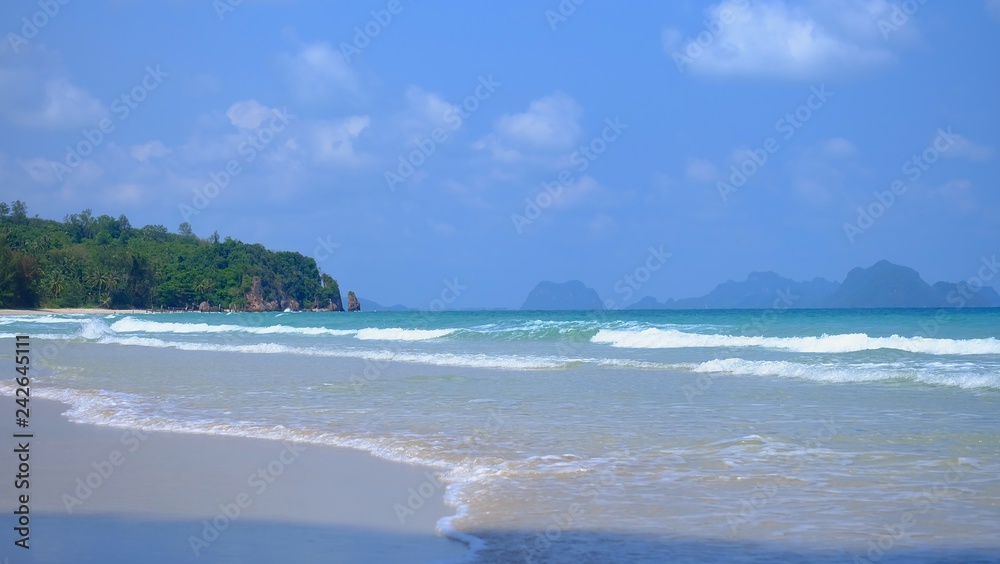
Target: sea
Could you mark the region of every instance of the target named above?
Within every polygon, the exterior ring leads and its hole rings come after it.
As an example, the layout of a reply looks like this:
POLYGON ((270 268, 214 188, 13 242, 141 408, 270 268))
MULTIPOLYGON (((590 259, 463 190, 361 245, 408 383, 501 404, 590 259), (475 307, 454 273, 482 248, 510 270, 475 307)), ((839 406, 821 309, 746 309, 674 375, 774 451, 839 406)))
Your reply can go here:
MULTIPOLYGON (((196 313, 0 316, 0 359, 12 359, 14 335, 31 335, 35 368, 32 395, 67 402, 71 421, 172 432, 242 436, 342 446, 366 451, 378 457, 430 466, 435 474, 424 484, 397 484, 399 503, 385 509, 403 520, 422 509, 419 498, 440 491, 454 512, 438 521, 439 533, 469 544, 467 562, 1000 562, 1000 309, 949 309, 745 310, 548 312, 520 311, 196 313)), ((4 379, 0 392, 13 394, 12 380, 4 379)))

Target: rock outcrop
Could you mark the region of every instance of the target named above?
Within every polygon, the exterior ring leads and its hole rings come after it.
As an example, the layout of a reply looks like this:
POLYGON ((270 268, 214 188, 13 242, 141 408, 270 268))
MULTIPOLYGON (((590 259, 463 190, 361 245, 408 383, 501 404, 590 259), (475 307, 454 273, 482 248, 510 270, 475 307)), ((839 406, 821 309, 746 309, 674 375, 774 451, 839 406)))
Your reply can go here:
POLYGON ((325 302, 319 299, 314 302, 313 311, 343 311, 339 300, 335 301, 331 299, 326 299, 325 302))
POLYGON ((260 277, 254 276, 252 280, 250 291, 245 295, 246 303, 245 309, 249 312, 257 312, 264 311, 264 304, 260 277))
POLYGON ((361 307, 359 302, 356 296, 353 291, 348 291, 348 304, 347 311, 352 312, 361 311, 361 307))
POLYGON ((281 311, 278 300, 265 302, 263 296, 261 281, 260 277, 256 276, 252 278, 251 289, 245 296, 246 302, 245 311, 250 312, 281 311))
POLYGON ((209 312, 211 311, 211 307, 209 303, 206 301, 204 301, 199 304, 198 310, 203 313, 205 312, 209 312))

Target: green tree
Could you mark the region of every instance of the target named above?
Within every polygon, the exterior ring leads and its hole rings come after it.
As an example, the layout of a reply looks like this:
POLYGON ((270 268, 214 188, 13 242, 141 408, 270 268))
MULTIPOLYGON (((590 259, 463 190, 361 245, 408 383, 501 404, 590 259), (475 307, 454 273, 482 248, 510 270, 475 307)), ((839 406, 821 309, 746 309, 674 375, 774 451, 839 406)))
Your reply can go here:
POLYGON ((48 281, 48 289, 53 298, 60 298, 64 290, 65 290, 67 281, 65 275, 61 272, 57 272, 51 276, 48 281))
POLYGON ((11 220, 16 224, 22 224, 27 223, 27 207, 25 203, 20 200, 16 200, 12 203, 11 210, 11 220))
POLYGON ((19 252, 4 245, 0 247, 0 307, 29 308, 36 308, 39 303, 38 285, 40 276, 40 271, 36 260, 32 257, 19 252))
POLYGON ((244 307, 254 279, 258 280, 263 303, 298 303, 303 307, 331 300, 340 305, 340 289, 330 275, 321 276, 314 259, 294 252, 273 252, 258 244, 249 244, 227 237, 222 241, 216 232, 206 240, 169 232, 162 224, 135 229, 124 215, 95 217, 90 210, 68 215, 60 222, 39 218, 26 220, 26 204, 15 202, 16 217, 8 216, 0 225, 0 303, 12 307, 35 307, 39 304, 75 307, 104 305, 114 307, 191 307, 202 301, 244 307))

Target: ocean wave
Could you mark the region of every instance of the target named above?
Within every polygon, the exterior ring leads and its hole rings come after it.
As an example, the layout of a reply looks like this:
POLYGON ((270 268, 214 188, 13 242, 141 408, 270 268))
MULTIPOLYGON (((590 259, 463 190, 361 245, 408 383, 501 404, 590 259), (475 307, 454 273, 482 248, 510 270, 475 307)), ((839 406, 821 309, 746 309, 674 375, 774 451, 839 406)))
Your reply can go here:
POLYGON ((449 335, 457 329, 406 329, 398 328, 369 328, 361 329, 356 332, 355 338, 362 340, 410 341, 420 341, 440 338, 449 335))
POLYGON ((531 356, 474 354, 400 352, 375 349, 327 349, 315 347, 299 347, 275 343, 267 343, 235 345, 170 341, 147 337, 104 335, 98 339, 97 343, 160 348, 174 348, 180 350, 248 353, 255 354, 290 354, 326 357, 355 358, 383 362, 404 362, 454 367, 529 370, 559 369, 569 366, 569 359, 531 356))
POLYGON ((983 388, 1000 388, 1000 374, 978 370, 973 364, 947 365, 932 362, 935 366, 914 366, 901 363, 854 363, 850 364, 814 363, 807 364, 799 362, 747 360, 739 358, 714 359, 695 365, 678 365, 677 368, 686 368, 699 373, 726 373, 738 375, 787 377, 824 382, 840 383, 866 382, 901 379, 935 385, 955 386, 966 389, 983 388))
POLYGON ((887 337, 871 337, 863 333, 827 335, 816 337, 774 337, 687 333, 671 329, 648 328, 640 331, 600 330, 590 341, 594 343, 607 344, 615 347, 652 349, 687 348, 756 347, 807 353, 842 353, 881 349, 892 349, 915 353, 939 355, 967 355, 1000 354, 1000 341, 994 338, 970 339, 961 340, 918 337, 902 337, 898 335, 887 337))
POLYGON ((7 325, 17 323, 59 324, 79 324, 82 318, 70 318, 51 315, 17 315, 15 316, 0 316, 0 325, 7 325))
MULTIPOLYGON (((42 334, 30 333, 29 336, 34 340, 68 340, 74 338, 74 335, 60 334, 42 334)), ((0 339, 13 339, 25 333, 0 333, 0 339)))
POLYGON ((171 333, 180 334, 203 333, 246 333, 266 335, 271 334, 328 335, 338 336, 356 334, 354 330, 329 329, 322 327, 294 327, 283 325, 253 326, 245 325, 194 323, 160 322, 127 317, 112 323, 109 327, 117 333, 171 333))
POLYGON ((260 326, 225 324, 164 322, 126 317, 111 324, 110 329, 119 334, 138 333, 163 334, 208 334, 245 333, 259 335, 277 335, 336 336, 353 336, 359 340, 416 341, 436 339, 453 333, 457 329, 417 329, 393 328, 333 329, 323 327, 297 327, 285 325, 272 325, 260 326))

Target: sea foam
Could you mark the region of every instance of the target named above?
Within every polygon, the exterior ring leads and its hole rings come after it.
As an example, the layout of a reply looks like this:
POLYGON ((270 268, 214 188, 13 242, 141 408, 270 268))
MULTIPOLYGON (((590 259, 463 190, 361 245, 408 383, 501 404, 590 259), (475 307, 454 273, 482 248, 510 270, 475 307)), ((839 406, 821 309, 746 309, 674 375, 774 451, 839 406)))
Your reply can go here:
POLYGON ((771 337, 689 333, 670 329, 649 328, 639 331, 601 330, 591 338, 591 342, 626 348, 658 349, 685 348, 757 347, 807 353, 842 353, 881 349, 894 349, 908 352, 938 355, 967 355, 1000 354, 1000 340, 993 338, 956 340, 936 338, 891 336, 887 337, 871 337, 863 333, 797 337, 771 337))
POLYGON ((726 373, 751 376, 796 378, 823 382, 840 383, 865 382, 900 379, 935 385, 955 386, 968 389, 977 388, 1000 388, 1000 373, 941 366, 913 366, 902 363, 853 363, 849 364, 819 363, 808 364, 785 361, 765 361, 728 358, 708 361, 689 367, 695 373, 726 373))
POLYGON ((356 338, 362 340, 412 341, 420 341, 440 338, 453 333, 456 329, 415 329, 393 328, 365 328, 357 331, 356 338))

